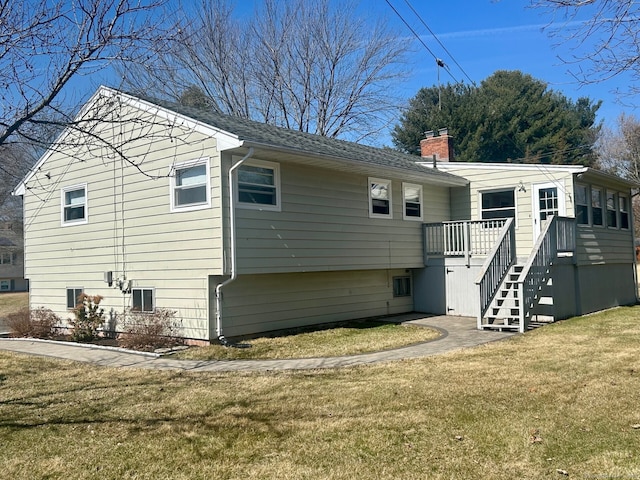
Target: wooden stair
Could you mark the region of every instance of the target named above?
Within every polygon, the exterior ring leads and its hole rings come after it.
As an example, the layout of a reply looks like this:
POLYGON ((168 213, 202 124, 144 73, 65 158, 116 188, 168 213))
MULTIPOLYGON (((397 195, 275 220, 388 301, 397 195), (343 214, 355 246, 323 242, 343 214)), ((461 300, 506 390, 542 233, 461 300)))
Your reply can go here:
POLYGON ((513 265, 507 274, 498 292, 491 303, 485 315, 482 320, 481 329, 505 330, 518 330, 520 325, 520 301, 517 285, 517 281, 523 269, 523 265, 513 265))

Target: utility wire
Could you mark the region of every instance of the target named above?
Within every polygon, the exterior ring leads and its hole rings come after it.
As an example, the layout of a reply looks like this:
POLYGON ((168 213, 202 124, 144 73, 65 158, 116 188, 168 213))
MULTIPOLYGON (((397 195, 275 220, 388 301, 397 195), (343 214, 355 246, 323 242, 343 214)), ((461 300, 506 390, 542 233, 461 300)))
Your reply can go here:
POLYGON ((447 72, 456 83, 460 83, 450 70, 447 65, 442 62, 420 37, 417 33, 390 2, 389 0, 385 0, 388 5, 413 34, 416 38, 432 56, 436 62, 439 67, 444 66, 445 71, 447 72))
POLYGON ((457 61, 453 55, 449 51, 432 30, 413 7, 408 0, 404 0, 406 4, 429 32, 443 49, 453 61, 455 64, 469 81, 470 81, 473 86, 476 86, 476 84, 457 61))

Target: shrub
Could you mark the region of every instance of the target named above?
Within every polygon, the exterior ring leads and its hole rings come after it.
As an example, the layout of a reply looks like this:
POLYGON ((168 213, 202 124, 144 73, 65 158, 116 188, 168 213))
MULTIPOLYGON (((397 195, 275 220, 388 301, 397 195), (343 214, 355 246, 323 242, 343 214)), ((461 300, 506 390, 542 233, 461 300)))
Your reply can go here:
POLYGON ((81 342, 94 340, 98 335, 98 330, 104 322, 104 309, 99 307, 99 305, 103 297, 99 295, 91 296, 83 293, 78 298, 78 303, 73 310, 75 319, 69 319, 69 324, 73 327, 72 336, 73 340, 81 342))
POLYGON ((176 311, 165 309, 157 309, 152 313, 142 312, 134 310, 129 310, 125 312, 125 318, 122 332, 119 337, 120 345, 126 348, 142 350, 152 350, 156 348, 169 347, 181 344, 182 340, 177 337, 180 327, 179 322, 175 320, 176 311))
POLYGON ((51 310, 43 307, 40 307, 32 311, 25 307, 18 311, 7 315, 7 320, 13 336, 18 337, 49 338, 55 337, 56 329, 60 322, 60 318, 51 310))

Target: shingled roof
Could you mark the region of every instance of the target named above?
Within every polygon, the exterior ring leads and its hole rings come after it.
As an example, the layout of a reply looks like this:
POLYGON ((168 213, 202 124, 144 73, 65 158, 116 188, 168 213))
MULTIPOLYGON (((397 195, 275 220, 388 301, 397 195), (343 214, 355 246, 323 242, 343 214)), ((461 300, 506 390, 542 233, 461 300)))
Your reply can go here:
POLYGON ((403 170, 408 173, 417 174, 451 185, 467 185, 467 180, 455 175, 416 164, 422 158, 386 148, 379 148, 279 127, 225 114, 214 112, 138 95, 126 94, 218 129, 235 135, 248 146, 258 146, 276 149, 294 150, 304 154, 327 157, 380 167, 403 170))

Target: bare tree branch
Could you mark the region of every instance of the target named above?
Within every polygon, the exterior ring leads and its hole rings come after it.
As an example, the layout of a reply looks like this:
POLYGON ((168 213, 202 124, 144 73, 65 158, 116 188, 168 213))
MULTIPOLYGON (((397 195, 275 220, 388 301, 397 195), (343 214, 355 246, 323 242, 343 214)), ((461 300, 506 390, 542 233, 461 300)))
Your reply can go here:
POLYGON ((185 40, 180 48, 167 53, 153 68, 123 72, 132 90, 148 91, 151 87, 168 99, 179 100, 185 90, 195 86, 208 95, 222 112, 329 137, 345 137, 356 140, 373 137, 396 117, 400 103, 395 86, 403 77, 404 57, 408 50, 408 43, 401 40, 380 21, 376 23, 359 17, 354 2, 340 2, 339 6, 328 0, 300 0, 290 1, 264 0, 251 21, 240 23, 234 16, 228 0, 213 0, 199 5, 190 25, 185 28, 185 40))
POLYGON ((597 83, 605 81, 625 73, 631 76, 632 82, 625 90, 617 92, 624 95, 634 95, 640 91, 640 30, 638 26, 640 19, 640 3, 634 0, 531 0, 531 6, 542 9, 553 19, 547 29, 550 35, 571 48, 571 56, 560 59, 570 67, 570 72, 578 82, 584 84, 597 83))

